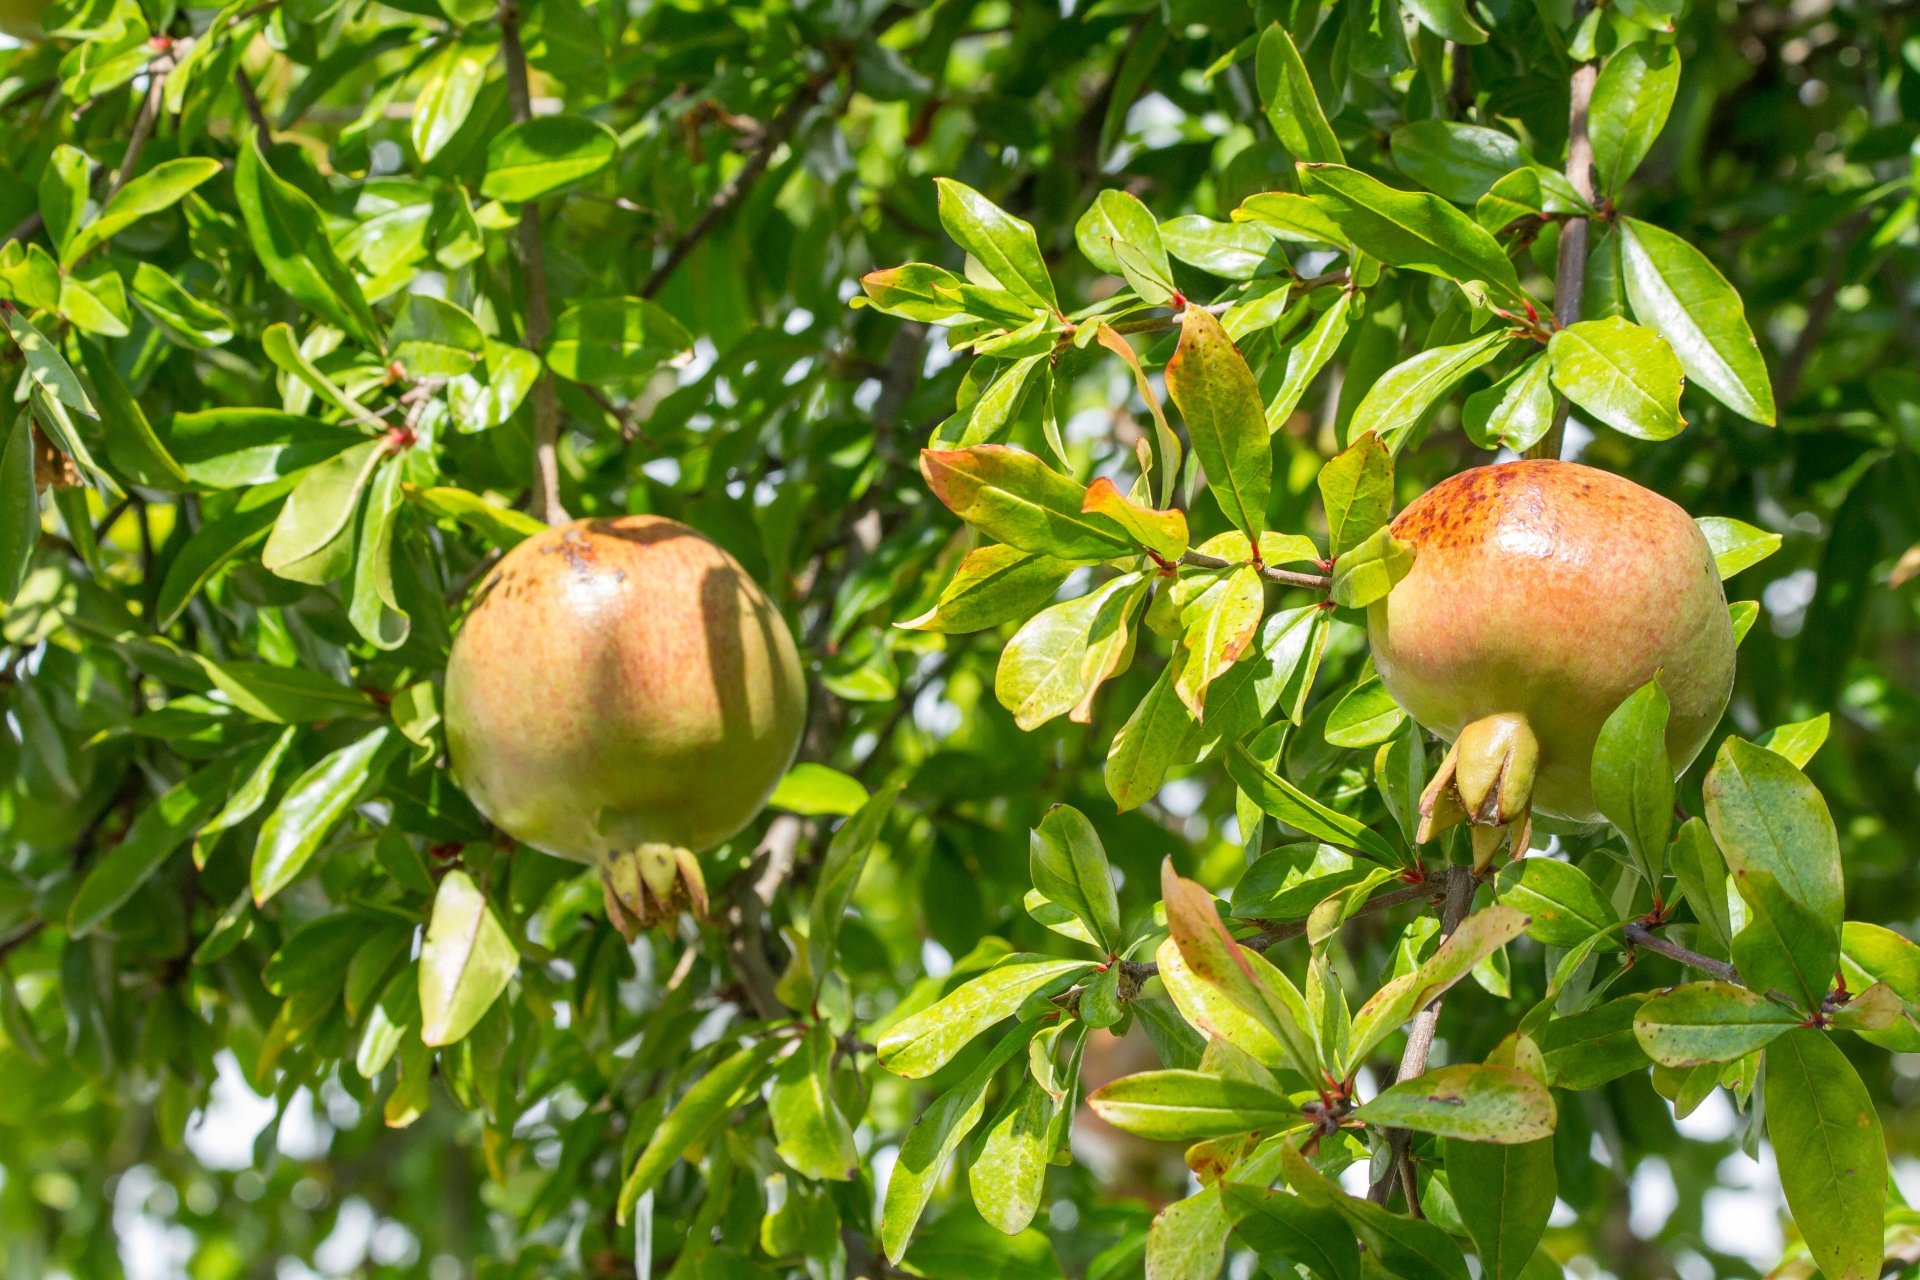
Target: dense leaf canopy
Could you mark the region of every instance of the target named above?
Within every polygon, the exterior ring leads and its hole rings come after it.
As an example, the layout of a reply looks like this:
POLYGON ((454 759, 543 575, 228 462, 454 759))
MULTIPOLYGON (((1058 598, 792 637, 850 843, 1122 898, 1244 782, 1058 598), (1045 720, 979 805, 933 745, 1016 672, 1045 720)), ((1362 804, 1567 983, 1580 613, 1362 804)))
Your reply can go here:
POLYGON ((0 0, 0 320, 0 781, 0 1273, 12 1275, 752 1275, 1210 1279, 1228 1265, 1284 1276, 1549 1276, 1876 1275, 1915 1264, 1919 1221, 1884 1170, 1918 1153, 1920 736, 1914 613, 1920 564, 1920 31, 1903 9, 1829 0, 1573 0, 673 2, 238 0, 219 11, 160 0, 0 0), (637 929, 594 869, 540 853, 483 818, 447 768, 445 669, 474 590, 502 555, 551 524, 630 512, 682 520, 734 556, 787 620, 806 664, 809 710, 795 765, 747 830, 676 865, 637 929), (1530 731, 1416 724, 1377 670, 1367 631, 1422 562, 1393 514, 1466 468, 1523 455, 1577 458, 1669 497, 1699 522, 1740 637, 1732 700, 1677 783, 1666 752, 1687 707, 1673 671, 1639 673, 1578 774, 1604 824, 1530 812, 1530 731), (1710 1215, 1758 1185, 1758 1225, 1730 1232, 1710 1215), (1771 1238, 1773 1179, 1792 1212, 1771 1238))

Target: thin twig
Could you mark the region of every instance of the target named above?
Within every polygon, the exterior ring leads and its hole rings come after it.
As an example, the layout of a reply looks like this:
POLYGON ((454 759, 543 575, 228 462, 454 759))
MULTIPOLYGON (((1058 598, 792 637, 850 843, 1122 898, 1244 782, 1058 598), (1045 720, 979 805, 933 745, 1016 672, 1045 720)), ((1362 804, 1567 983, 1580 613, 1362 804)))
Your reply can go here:
MULTIPOLYGON (((550 525, 565 523, 569 517, 560 499, 558 457, 559 407, 552 373, 544 371, 533 389, 534 445, 534 513, 550 525)), ((539 208, 534 200, 522 204, 518 232, 525 298, 524 346, 537 354, 543 348, 550 322, 548 293, 539 208)), ((527 63, 520 35, 517 0, 500 0, 497 11, 501 28, 501 44, 511 118, 516 125, 532 119, 527 63)))
POLYGON ((759 142, 740 169, 711 199, 699 219, 676 240, 640 290, 641 297, 651 298, 664 286, 684 259, 703 238, 712 231, 768 166, 774 153, 789 137, 806 111, 812 107, 836 72, 815 75, 765 129, 759 142))
MULTIPOLYGON (((1166 315, 1122 322, 1111 326, 1116 333, 1127 334, 1158 332, 1181 327, 1184 309, 1166 315)), ((1344 286, 1350 282, 1349 270, 1343 267, 1314 277, 1294 281, 1289 288, 1302 295, 1323 287, 1344 286)), ((1236 304, 1236 300, 1230 300, 1204 305, 1199 308, 1216 316, 1223 315, 1236 304)), ((1072 339, 1068 337, 1062 339, 1062 346, 1072 339)))
POLYGON ((1781 363, 1775 391, 1777 409, 1782 412, 1799 395, 1806 366, 1822 339, 1842 284, 1849 250, 1867 220, 1868 211, 1862 210, 1851 215, 1840 224, 1838 239, 1829 268, 1819 287, 1807 305, 1807 318, 1793 345, 1781 363))
POLYGON ((146 144, 150 138, 161 107, 166 80, 174 65, 173 58, 163 54, 150 62, 150 79, 147 92, 133 126, 122 162, 109 181, 106 192, 108 200, 131 179, 146 144))
POLYGON ((1728 962, 1713 959, 1672 942, 1654 933, 1642 923, 1632 922, 1625 925, 1624 938, 1629 944, 1664 956, 1686 966, 1711 975, 1720 981, 1741 985, 1745 985, 1736 968, 1728 962))
POLYGON ((235 66, 235 82, 248 115, 263 146, 271 145, 273 138, 272 131, 253 83, 244 68, 235 66))
MULTIPOLYGON (((1410 1080, 1424 1074, 1435 1036, 1444 996, 1436 998, 1415 1016, 1409 1029, 1406 1046, 1395 1078, 1396 1082, 1410 1080)), ((1448 868, 1447 890, 1441 918, 1439 935, 1442 942, 1456 931, 1470 908, 1477 881, 1470 867, 1455 865, 1448 868)), ((1392 1130, 1389 1135, 1393 1156, 1388 1169, 1370 1189, 1368 1198, 1384 1206, 1390 1195, 1395 1173, 1408 1158, 1410 1134, 1407 1130, 1392 1130)))
MULTIPOLYGON (((1571 216, 1561 223, 1555 278, 1555 318, 1562 328, 1581 320, 1591 219, 1571 216)), ((1594 198, 1593 153, 1588 128, 1588 114, 1599 68, 1589 61, 1575 67, 1570 78, 1570 111, 1566 176, 1577 193, 1590 204, 1594 198)), ((1562 453, 1569 403, 1564 397, 1558 399, 1551 427, 1526 453, 1529 458, 1558 459, 1562 453)), ((1583 0, 1575 4, 1575 22, 1584 16, 1590 6, 1583 0)))
POLYGON ((0 959, 7 957, 15 950, 45 929, 47 924, 45 920, 36 918, 20 926, 0 941, 0 959))
MULTIPOLYGON (((1332 584, 1332 578, 1325 575, 1301 573, 1259 564, 1258 568, 1261 576, 1267 580, 1279 584, 1316 590, 1328 590, 1332 584)), ((1190 550, 1182 556, 1179 563, 1192 567, 1208 569, 1220 569, 1236 567, 1241 563, 1190 550)))

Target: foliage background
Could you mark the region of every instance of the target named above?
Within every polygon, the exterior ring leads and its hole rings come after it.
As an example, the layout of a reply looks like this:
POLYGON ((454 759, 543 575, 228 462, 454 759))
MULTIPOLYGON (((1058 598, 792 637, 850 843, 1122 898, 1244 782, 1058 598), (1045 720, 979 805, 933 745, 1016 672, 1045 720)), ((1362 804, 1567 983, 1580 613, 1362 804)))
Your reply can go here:
MULTIPOLYGON (((815 662, 815 706, 802 757, 907 788, 848 929, 862 1007, 881 1009, 923 972, 993 934, 1038 947, 1045 937, 1021 910, 1028 828, 1056 800, 1089 812, 1126 877, 1123 905, 1149 902, 1161 856, 1218 887, 1237 873, 1230 784, 1204 765, 1136 814, 1115 818, 1099 777, 1114 717, 1022 734, 991 696, 997 636, 931 638, 887 627, 922 611, 949 572, 954 524, 913 471, 916 449, 951 409, 962 373, 936 333, 845 305, 864 271, 912 260, 960 264, 935 217, 933 175, 958 177, 1033 223, 1063 293, 1083 298, 1099 273, 1074 250, 1073 221, 1100 187, 1125 186, 1163 218, 1192 211, 1221 219, 1244 195, 1288 182, 1288 166, 1258 108, 1249 58, 1216 68, 1268 14, 1237 3, 627 4, 540 0, 525 11, 536 108, 586 113, 620 134, 620 158, 584 188, 541 207, 554 298, 650 293, 696 337, 693 359, 590 397, 561 382, 560 497, 573 514, 653 510, 688 521, 723 543, 777 596, 815 662)), ((517 919, 554 958, 523 967, 516 1009, 530 1043, 514 1125, 490 1125, 440 1092, 413 1128, 389 1129, 352 1073, 323 1070, 232 1169, 205 1168, 179 1139, 212 1084, 217 1046, 250 1070, 279 1003, 258 982, 275 935, 357 892, 372 855, 344 832, 328 861, 227 963, 199 969, 183 961, 225 905, 169 870, 90 941, 45 928, 171 762, 125 727, 147 694, 102 637, 122 610, 145 616, 196 513, 157 493, 113 510, 95 499, 98 550, 63 520, 51 524, 22 600, 6 616, 5 869, 0 878, 9 972, 54 1066, 0 1050, 0 1265, 8 1276, 190 1273, 199 1280, 278 1273, 469 1274, 478 1260, 529 1275, 626 1273, 633 1241, 610 1225, 615 1166, 631 1110, 694 1037, 713 1036, 732 998, 718 943, 655 933, 628 956, 567 867, 522 851, 507 872, 517 919), (683 940, 704 947, 687 981, 667 990, 683 940)), ((1690 394, 1688 433, 1660 446, 1574 432, 1585 460, 1631 475, 1701 514, 1731 515, 1785 534, 1784 552, 1728 587, 1767 606, 1745 645, 1729 727, 1746 733, 1832 709, 1836 732, 1809 769, 1833 805, 1847 863, 1850 917, 1916 928, 1916 589, 1888 580, 1920 532, 1920 329, 1909 145, 1920 130, 1920 32, 1901 6, 1694 2, 1677 22, 1684 77, 1669 126, 1635 181, 1635 212, 1703 246, 1741 291, 1775 377, 1781 425, 1763 429, 1690 394)), ((418 159, 414 113, 433 108, 414 55, 444 16, 349 2, 226 10, 257 33, 238 54, 276 138, 273 163, 344 222, 369 175, 436 173, 418 159)), ((1750 1176, 1732 1141, 1683 1138, 1642 1074, 1633 1074, 1562 1125, 1561 1194, 1574 1215, 1548 1236, 1555 1255, 1624 1276, 1751 1274, 1701 1236, 1715 1193, 1750 1176), (1655 1159, 1671 1173, 1676 1206, 1662 1224, 1630 1210, 1660 1185, 1655 1159)), ((275 400, 258 337, 282 308, 231 226, 194 227, 176 212, 142 223, 120 248, 220 291, 239 339, 203 353, 166 345, 144 324, 114 350, 154 417, 174 406, 275 400)), ((56 142, 117 163, 145 81, 64 99, 56 49, 31 44, 0 54, 0 227, 25 220, 56 142)), ((1095 1134, 1081 1163, 1051 1175, 1049 1224, 1060 1259, 1077 1269, 1182 1188, 1179 1160, 1095 1134)), ((1310 479, 1371 376, 1420 343, 1427 303, 1412 296, 1356 328, 1302 430, 1278 437, 1286 529, 1317 520, 1310 479)), ((270 662, 337 670, 350 640, 335 604, 240 574, 196 632, 270 662)), ((1526 127, 1543 159, 1564 140, 1565 70, 1494 46, 1475 50, 1468 90, 1526 127)), ((1144 410, 1110 360, 1076 386, 1067 438, 1083 477, 1128 456, 1144 410)), ((530 485, 531 413, 499 430, 448 438, 441 464, 457 484, 517 497, 530 485)), ((483 258, 453 272, 421 255, 409 265, 511 317, 522 312, 508 231, 488 231, 483 258)), ((1893 1153, 1918 1154, 1916 1065, 1847 1043, 1883 1106, 1893 1153)), ((235 77, 206 77, 189 101, 209 154, 235 155, 250 108, 235 77)), ((1457 431, 1435 430, 1399 469, 1401 499, 1483 459, 1457 431)), ((1466 988, 1448 1007, 1443 1039, 1475 1046, 1508 1016, 1501 1001, 1466 988)), ((668 1185, 653 1240, 664 1265, 703 1209, 695 1186, 668 1185)), ((918 1095, 884 1075, 873 1084, 872 1149, 897 1141, 918 1095)), ((1379 147, 1396 108, 1359 92, 1335 124, 1351 148, 1379 147)), ((508 118, 501 65, 491 59, 456 154, 508 118)), ((701 1223, 750 1236, 760 1194, 751 1179, 701 1223)), ((401 650, 355 677, 384 689, 435 658, 401 650)), ((203 31, 215 14, 164 3, 147 10, 155 31, 203 31)), ((1146 653, 1109 700, 1130 708, 1159 663, 1146 653)), ((1357 662, 1358 633, 1340 628, 1325 691, 1357 662)), ((252 1084, 284 1107, 304 1082, 296 1069, 252 1084)), ((1355 964, 1376 971, 1388 932, 1349 939, 1355 964)), ((209 880, 238 886, 243 857, 216 847, 209 880)), ((1304 765, 1326 779, 1366 762, 1332 751, 1304 765)), ((711 863, 717 887, 754 847, 745 837, 711 863)), ((825 841, 818 821, 804 833, 798 884, 825 841)), ((391 813, 370 805, 354 830, 375 836, 391 813)), ((164 125, 149 158, 180 147, 164 125)))

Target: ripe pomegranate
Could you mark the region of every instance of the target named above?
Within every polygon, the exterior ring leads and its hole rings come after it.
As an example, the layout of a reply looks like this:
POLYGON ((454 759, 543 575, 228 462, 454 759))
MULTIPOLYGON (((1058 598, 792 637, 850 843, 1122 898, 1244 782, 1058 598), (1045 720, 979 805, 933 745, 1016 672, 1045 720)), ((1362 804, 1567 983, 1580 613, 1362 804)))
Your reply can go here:
POLYGON ((735 835, 758 813, 795 754, 807 708, 800 658, 784 620, 750 576, 718 545, 675 520, 639 515, 579 521, 533 535, 512 549, 484 579, 453 646, 446 677, 445 724, 453 774, 486 817, 515 838, 551 854, 602 867, 610 917, 628 933, 685 904, 703 914, 705 891, 694 855, 735 835))
POLYGON ((1621 701, 1658 674, 1671 706, 1666 743, 1676 774, 1693 761, 1729 702, 1736 645, 1723 592, 1708 544, 1692 519, 1670 500, 1611 473, 1557 460, 1528 460, 1478 468, 1452 477, 1421 496, 1393 521, 1392 533, 1419 548, 1410 574, 1368 612, 1374 661, 1387 690, 1417 722, 1456 744, 1423 807, 1434 830, 1464 819, 1476 823, 1476 852, 1485 834, 1534 810, 1582 823, 1600 820, 1590 789, 1591 755, 1601 726, 1621 701))

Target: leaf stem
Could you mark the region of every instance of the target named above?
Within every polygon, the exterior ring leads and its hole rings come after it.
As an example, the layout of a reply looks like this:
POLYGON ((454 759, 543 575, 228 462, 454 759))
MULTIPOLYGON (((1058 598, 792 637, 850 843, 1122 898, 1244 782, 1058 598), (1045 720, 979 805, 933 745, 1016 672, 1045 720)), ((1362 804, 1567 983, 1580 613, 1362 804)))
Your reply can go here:
MULTIPOLYGON (((1333 580, 1330 576, 1302 573, 1274 568, 1263 564, 1257 564, 1261 576, 1269 581, 1284 585, 1324 591, 1330 589, 1333 580)), ((1181 557, 1179 563, 1187 566, 1208 569, 1234 568, 1253 561, 1232 561, 1190 550, 1181 557)))
MULTIPOLYGON (((553 374, 543 366, 542 376, 533 389, 535 514, 552 526, 566 522, 569 517, 560 499, 558 458, 559 408, 553 374)), ((539 208, 535 200, 522 204, 518 232, 526 311, 523 335, 525 347, 538 355, 543 348, 550 322, 548 294, 539 208)), ((518 0, 500 0, 497 11, 501 29, 501 45, 511 117, 516 126, 532 118, 527 62, 520 34, 518 0)))

